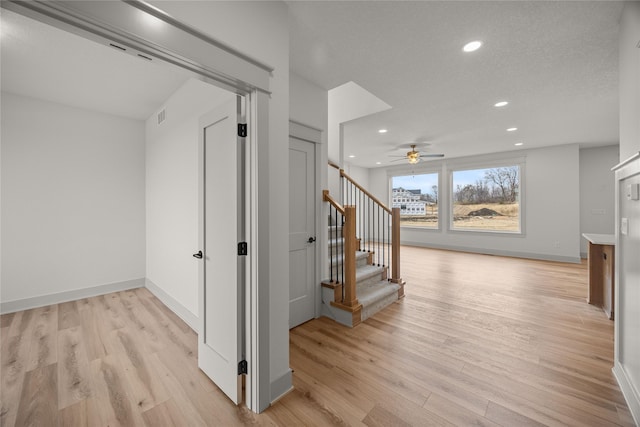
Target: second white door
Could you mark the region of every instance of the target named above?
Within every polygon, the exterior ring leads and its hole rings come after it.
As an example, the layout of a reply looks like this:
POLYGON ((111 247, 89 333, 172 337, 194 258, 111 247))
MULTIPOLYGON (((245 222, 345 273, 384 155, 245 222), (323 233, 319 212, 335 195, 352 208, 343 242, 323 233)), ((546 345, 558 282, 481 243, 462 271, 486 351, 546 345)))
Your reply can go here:
POLYGON ((292 328, 315 317, 315 296, 316 290, 315 277, 316 241, 315 228, 315 156, 315 147, 313 143, 291 137, 289 144, 289 213, 290 217, 289 248, 290 280, 289 319, 289 326, 292 328))

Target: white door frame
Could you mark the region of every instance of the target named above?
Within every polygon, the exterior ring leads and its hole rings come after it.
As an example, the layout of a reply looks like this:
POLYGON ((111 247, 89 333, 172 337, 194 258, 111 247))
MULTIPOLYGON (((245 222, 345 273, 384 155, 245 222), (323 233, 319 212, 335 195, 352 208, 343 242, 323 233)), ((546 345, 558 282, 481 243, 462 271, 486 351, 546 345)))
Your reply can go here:
POLYGON ((321 286, 323 266, 322 259, 327 256, 327 242, 325 237, 327 233, 323 231, 323 225, 326 230, 327 221, 323 210, 324 205, 321 199, 322 167, 323 167, 322 158, 322 130, 290 119, 289 126, 289 136, 301 140, 314 144, 315 164, 315 197, 314 208, 316 213, 315 230, 314 235, 316 236, 315 267, 314 280, 317 285, 314 292, 315 306, 315 318, 320 317, 322 301, 321 286))
POLYGON ((97 2, 66 2, 54 0, 43 2, 24 2, 2 0, 1 7, 102 44, 116 43, 134 55, 140 53, 154 60, 174 65, 190 71, 199 79, 245 97, 248 130, 247 147, 247 188, 245 201, 248 214, 247 241, 249 245, 249 257, 247 264, 247 290, 245 299, 246 327, 245 333, 248 368, 245 385, 247 408, 259 413, 270 405, 269 303, 269 163, 267 147, 268 133, 269 86, 274 69, 191 27, 140 0, 97 2), (163 31, 145 29, 138 22, 150 15, 163 27, 163 31))

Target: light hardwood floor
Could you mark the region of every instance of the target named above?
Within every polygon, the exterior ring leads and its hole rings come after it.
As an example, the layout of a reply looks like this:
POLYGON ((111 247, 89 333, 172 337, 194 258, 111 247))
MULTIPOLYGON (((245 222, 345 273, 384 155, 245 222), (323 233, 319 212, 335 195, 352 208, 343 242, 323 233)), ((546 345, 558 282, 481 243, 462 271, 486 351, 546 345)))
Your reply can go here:
POLYGON ((473 425, 514 427, 536 425, 633 426, 627 407, 611 372, 613 353, 613 323, 598 309, 585 303, 587 272, 585 266, 402 247, 402 277, 407 281, 406 297, 351 330, 326 319, 316 319, 290 331, 291 363, 295 389, 259 416, 231 404, 197 367, 197 335, 146 289, 115 293, 1 316, 1 426, 86 426, 146 425, 150 426, 247 425, 361 425, 376 426, 473 425))

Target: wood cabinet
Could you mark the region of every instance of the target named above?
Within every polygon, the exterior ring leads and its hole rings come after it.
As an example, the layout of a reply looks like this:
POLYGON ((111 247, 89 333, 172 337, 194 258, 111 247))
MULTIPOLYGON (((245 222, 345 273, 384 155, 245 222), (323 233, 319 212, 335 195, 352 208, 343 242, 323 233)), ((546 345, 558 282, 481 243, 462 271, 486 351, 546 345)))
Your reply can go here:
POLYGON ((615 283, 614 279, 615 261, 615 235, 591 234, 583 234, 583 237, 588 240, 588 261, 589 281, 587 303, 601 307, 609 319, 613 320, 614 316, 614 305, 615 283))

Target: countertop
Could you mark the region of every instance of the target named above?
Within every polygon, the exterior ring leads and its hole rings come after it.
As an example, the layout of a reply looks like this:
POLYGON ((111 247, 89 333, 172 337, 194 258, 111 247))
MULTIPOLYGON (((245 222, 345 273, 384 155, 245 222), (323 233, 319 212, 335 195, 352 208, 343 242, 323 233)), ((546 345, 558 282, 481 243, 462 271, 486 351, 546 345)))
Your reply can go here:
POLYGON ((582 236, 586 239, 593 244, 608 245, 615 245, 615 234, 599 234, 583 233, 582 236))

